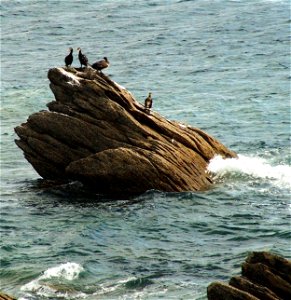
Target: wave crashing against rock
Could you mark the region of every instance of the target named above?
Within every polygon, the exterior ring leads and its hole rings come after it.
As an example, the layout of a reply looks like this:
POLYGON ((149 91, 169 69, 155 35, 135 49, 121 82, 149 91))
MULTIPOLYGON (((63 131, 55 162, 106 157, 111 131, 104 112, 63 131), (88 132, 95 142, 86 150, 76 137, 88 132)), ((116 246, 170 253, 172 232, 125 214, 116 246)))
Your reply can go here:
POLYGON ((14 142, 23 150, 25 158, 29 161, 41 177, 62 182, 66 181, 77 180, 99 192, 110 193, 142 193, 151 189, 173 192, 205 190, 212 182, 209 174, 205 171, 210 159, 217 155, 225 157, 236 157, 236 154, 228 149, 218 141, 201 130, 169 120, 154 112, 149 113, 133 98, 132 94, 103 74, 88 68, 84 69, 60 68, 51 68, 47 74, 50 81, 50 87, 55 96, 55 100, 47 104, 49 110, 32 114, 25 123, 14 129, 20 139, 14 142))

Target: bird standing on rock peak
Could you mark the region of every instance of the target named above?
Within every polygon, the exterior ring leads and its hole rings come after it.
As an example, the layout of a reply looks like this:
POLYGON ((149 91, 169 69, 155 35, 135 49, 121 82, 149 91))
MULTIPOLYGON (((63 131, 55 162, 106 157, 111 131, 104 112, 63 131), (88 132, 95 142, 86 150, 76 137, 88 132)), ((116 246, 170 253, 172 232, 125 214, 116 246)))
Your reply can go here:
POLYGON ((88 59, 86 55, 82 53, 80 46, 78 49, 77 47, 77 51, 79 51, 78 57, 81 65, 81 69, 82 67, 82 65, 87 66, 88 64, 88 59))
POLYGON ((97 71, 101 71, 103 69, 107 68, 110 64, 108 59, 106 58, 108 57, 104 57, 103 59, 92 64, 91 67, 97 70, 97 71))
POLYGON ((71 65, 73 61, 73 49, 71 46, 69 49, 70 53, 66 56, 64 62, 65 60, 66 67, 71 66, 71 65))
POLYGON ((150 110, 152 107, 153 100, 152 99, 152 94, 150 91, 149 94, 147 98, 146 97, 145 102, 144 107, 145 105, 146 112, 150 112, 150 110))

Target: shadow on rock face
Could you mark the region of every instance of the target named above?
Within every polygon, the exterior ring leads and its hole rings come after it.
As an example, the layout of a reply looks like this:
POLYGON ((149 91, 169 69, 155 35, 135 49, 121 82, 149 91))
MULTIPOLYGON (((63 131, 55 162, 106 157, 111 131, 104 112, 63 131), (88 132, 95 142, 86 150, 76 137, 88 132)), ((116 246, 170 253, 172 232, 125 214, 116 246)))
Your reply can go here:
POLYGON ((121 194, 140 194, 152 189, 169 192, 175 192, 205 190, 211 185, 211 178, 205 171, 210 159, 217 155, 225 157, 236 157, 235 153, 227 148, 218 141, 201 130, 172 121, 168 120, 152 110, 149 115, 143 105, 136 101, 131 93, 105 75, 90 68, 81 69, 68 68, 50 68, 48 75, 51 89, 56 99, 47 104, 49 110, 35 113, 30 116, 27 121, 14 129, 19 137, 16 143, 23 151, 26 158, 42 178, 49 180, 66 182, 71 181, 78 181, 94 192, 116 195, 121 194))

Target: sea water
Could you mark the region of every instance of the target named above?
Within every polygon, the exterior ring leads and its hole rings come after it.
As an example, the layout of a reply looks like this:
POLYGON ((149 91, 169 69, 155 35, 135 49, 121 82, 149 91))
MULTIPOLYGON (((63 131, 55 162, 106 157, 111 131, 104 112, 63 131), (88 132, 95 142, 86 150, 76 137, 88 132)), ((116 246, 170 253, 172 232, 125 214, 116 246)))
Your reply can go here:
POLYGON ((231 276, 240 274, 240 266, 250 251, 270 251, 291 259, 290 246, 290 96, 289 83, 290 79, 289 32, 290 20, 288 0, 150 0, 146 1, 116 0, 70 0, 1 0, 1 253, 0 289, 25 300, 44 299, 206 299, 206 286, 216 280, 227 281, 231 276), (31 113, 46 109, 46 103, 54 99, 47 77, 48 68, 63 66, 68 47, 74 47, 74 66, 79 67, 76 48, 81 47, 91 63, 107 56, 112 65, 103 72, 126 88, 142 103, 150 90, 154 96, 153 109, 166 117, 204 130, 238 153, 238 158, 224 160, 220 157, 214 157, 207 168, 216 182, 211 189, 203 192, 166 193, 159 191, 150 191, 132 199, 109 199, 99 195, 89 195, 79 190, 76 183, 60 189, 38 187, 38 176, 15 145, 14 127, 24 122, 31 113))

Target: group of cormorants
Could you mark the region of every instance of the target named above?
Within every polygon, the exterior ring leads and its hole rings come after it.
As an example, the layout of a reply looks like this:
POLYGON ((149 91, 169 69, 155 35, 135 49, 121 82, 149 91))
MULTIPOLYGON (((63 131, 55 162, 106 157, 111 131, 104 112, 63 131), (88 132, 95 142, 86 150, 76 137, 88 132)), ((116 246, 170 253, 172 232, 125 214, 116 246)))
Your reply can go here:
MULTIPOLYGON (((110 63, 109 62, 106 56, 101 60, 96 62, 91 65, 92 68, 98 71, 100 71, 108 67, 110 63)), ((86 67, 89 65, 87 56, 86 55, 82 53, 80 46, 78 49, 77 47, 79 61, 81 65, 81 69, 83 65, 86 67)), ((153 101, 152 99, 152 93, 150 92, 148 96, 145 100, 144 103, 146 113, 150 113, 150 108, 151 110, 153 101)), ((69 49, 69 54, 65 57, 65 61, 66 67, 72 66, 71 65, 73 61, 73 49, 71 46, 69 49)))
MULTIPOLYGON (((92 68, 98 71, 100 71, 108 67, 110 63, 106 56, 101 60, 96 62, 91 65, 92 68)), ((89 64, 87 56, 83 53, 82 54, 81 48, 77 48, 79 61, 81 65, 81 69, 83 65, 84 66, 87 67, 89 64)), ((67 67, 72 65, 73 59, 73 49, 71 46, 69 49, 70 53, 65 57, 65 63, 67 67)))

